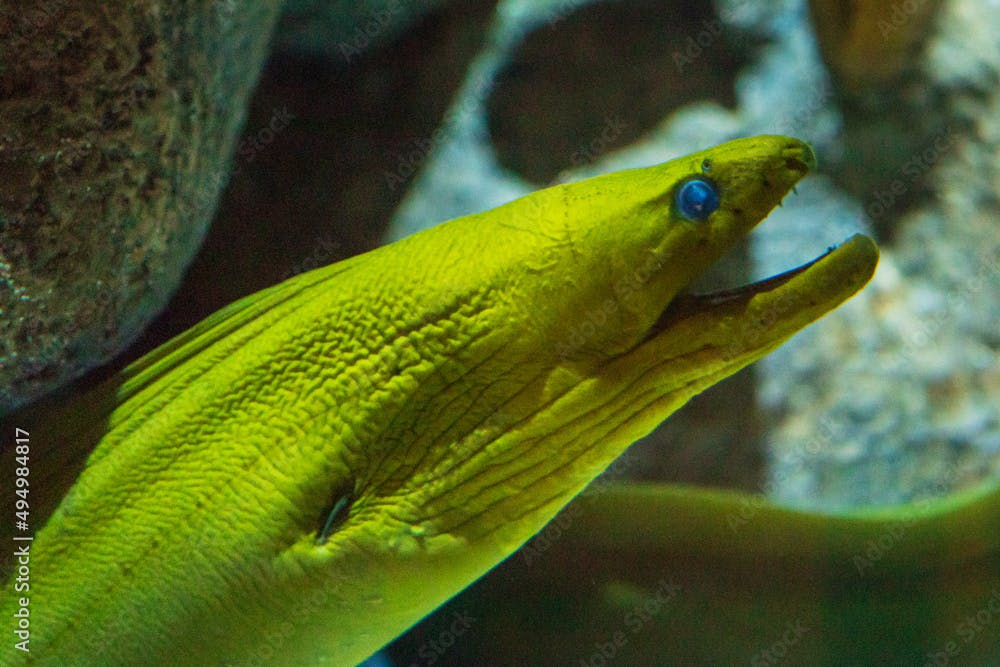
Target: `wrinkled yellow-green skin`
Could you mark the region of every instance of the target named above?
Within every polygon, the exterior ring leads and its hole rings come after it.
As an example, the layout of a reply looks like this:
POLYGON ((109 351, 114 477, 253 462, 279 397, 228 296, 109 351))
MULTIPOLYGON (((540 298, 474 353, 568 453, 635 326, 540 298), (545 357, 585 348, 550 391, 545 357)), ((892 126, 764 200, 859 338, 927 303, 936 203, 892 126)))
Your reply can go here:
MULTIPOLYGON (((114 383, 117 407, 106 416, 95 408, 90 429, 104 433, 80 477, 38 534, 31 551, 31 659, 43 665, 353 665, 396 636, 522 545, 626 448, 696 393, 761 356, 860 289, 873 272, 878 254, 870 241, 858 236, 803 271, 756 288, 713 299, 682 299, 665 314, 675 296, 764 218, 815 161, 809 148, 795 139, 772 136, 739 140, 671 162, 550 188, 490 211, 454 220, 380 249, 298 277, 232 305, 130 367, 114 383), (707 175, 717 184, 722 206, 705 221, 686 220, 674 208, 677 184, 694 175, 707 175), (325 540, 316 539, 331 508, 341 496, 351 500, 325 540)), ((5 630, 0 664, 24 664, 29 656, 13 650, 5 630)), ((1 608, 5 625, 16 604, 7 587, 1 608)))

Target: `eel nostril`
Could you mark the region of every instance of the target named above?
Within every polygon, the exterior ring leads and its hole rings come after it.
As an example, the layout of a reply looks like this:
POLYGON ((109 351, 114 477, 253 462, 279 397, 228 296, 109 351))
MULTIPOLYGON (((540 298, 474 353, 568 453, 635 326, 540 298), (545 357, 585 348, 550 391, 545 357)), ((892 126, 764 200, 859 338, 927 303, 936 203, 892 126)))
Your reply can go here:
POLYGON ((790 169, 804 171, 810 171, 816 168, 818 163, 816 155, 811 146, 808 144, 796 142, 795 144, 790 144, 783 152, 786 167, 790 169))

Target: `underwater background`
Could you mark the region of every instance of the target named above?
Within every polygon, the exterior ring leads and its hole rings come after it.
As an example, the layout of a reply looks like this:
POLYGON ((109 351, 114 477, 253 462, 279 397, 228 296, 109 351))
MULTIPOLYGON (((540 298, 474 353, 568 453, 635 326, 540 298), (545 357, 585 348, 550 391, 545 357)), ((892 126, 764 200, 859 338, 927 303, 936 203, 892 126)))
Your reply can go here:
MULTIPOLYGON (((6 45, 0 79, 0 348, 0 407, 5 411, 56 389, 110 358, 115 360, 75 386, 87 386, 240 296, 463 214, 486 209, 547 185, 666 160, 743 135, 784 133, 813 143, 821 165, 700 287, 713 290, 768 276, 809 260, 857 230, 875 236, 883 252, 876 278, 861 294, 756 364, 706 392, 617 460, 604 479, 683 483, 761 492, 787 506, 830 512, 938 498, 1000 476, 1000 3, 984 0, 902 0, 888 3, 799 1, 686 3, 650 0, 449 2, 211 2, 190 12, 204 22, 198 44, 178 44, 170 75, 189 82, 170 100, 151 99, 136 73, 149 66, 151 47, 116 33, 89 35, 113 45, 100 65, 81 63, 72 103, 26 120, 15 104, 36 95, 52 95, 52 56, 32 54, 32 39, 87 9, 51 0, 23 13, 5 6, 0 27, 20 36, 6 45), (48 149, 28 173, 16 165, 41 135, 48 149), (89 230, 74 222, 85 214, 97 221, 89 230), (98 75, 115 85, 87 86, 98 75)), ((852 664, 851 641, 879 628, 843 629, 840 639, 808 637, 828 609, 798 609, 779 633, 718 640, 754 613, 752 599, 726 600, 727 581, 700 583, 718 588, 719 612, 696 616, 684 606, 680 570, 697 579, 697 561, 669 572, 629 551, 628 535, 587 546, 579 535, 563 538, 575 521, 572 507, 517 554, 368 662, 373 665, 852 664), (690 628, 685 617, 718 626, 690 628)), ((1000 664, 1000 611, 979 617, 965 652, 884 656, 884 664, 1000 664)), ((736 572, 762 600, 777 571, 736 572)), ((752 506, 732 530, 755 540, 752 506)), ((995 571, 971 617, 991 605, 995 571)), ((66 61, 87 44, 62 44, 66 61)), ((601 503, 601 479, 586 495, 601 503)))

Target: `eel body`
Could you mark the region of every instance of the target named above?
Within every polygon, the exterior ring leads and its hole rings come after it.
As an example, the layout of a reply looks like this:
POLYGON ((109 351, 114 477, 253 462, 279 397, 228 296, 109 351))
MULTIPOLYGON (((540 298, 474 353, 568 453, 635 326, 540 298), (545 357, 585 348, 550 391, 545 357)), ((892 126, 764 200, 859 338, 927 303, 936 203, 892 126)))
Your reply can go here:
POLYGON ((392 647, 391 657, 400 665, 444 653, 438 664, 482 664, 478 656, 503 656, 503 664, 594 666, 605 664, 646 666, 719 665, 838 667, 845 665, 890 665, 932 667, 982 667, 1000 665, 1000 485, 995 480, 963 492, 892 507, 860 508, 832 515, 781 508, 762 497, 729 491, 658 484, 594 483, 506 563, 455 598, 392 647), (446 652, 434 653, 434 642, 447 637, 456 618, 473 620, 446 652))
POLYGON ((97 444, 51 516, 33 515, 39 529, 30 547, 30 591, 13 595, 7 581, 0 610, 5 626, 23 606, 30 610, 30 652, 16 649, 6 628, 0 662, 5 665, 355 665, 522 546, 627 448, 695 394, 757 359, 861 289, 874 271, 878 253, 872 241, 857 235, 805 266, 742 288, 695 297, 684 290, 770 212, 815 163, 810 147, 790 137, 762 136, 734 141, 663 164, 552 187, 487 212, 459 218, 371 252, 297 277, 231 305, 125 369, 77 408, 72 433, 54 437, 30 428, 32 449, 53 454, 32 460, 33 499, 61 477, 57 459, 79 439, 97 444))

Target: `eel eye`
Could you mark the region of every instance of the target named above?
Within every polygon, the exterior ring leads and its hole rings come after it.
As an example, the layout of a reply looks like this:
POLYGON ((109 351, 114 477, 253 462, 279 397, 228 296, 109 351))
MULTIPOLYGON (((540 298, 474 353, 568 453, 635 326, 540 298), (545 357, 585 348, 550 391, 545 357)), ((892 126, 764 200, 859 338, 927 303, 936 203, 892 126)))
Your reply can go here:
POLYGON ((708 218, 711 213, 718 209, 720 201, 718 193, 714 184, 707 180, 699 178, 694 178, 682 184, 676 195, 676 206, 681 215, 691 220, 702 221, 708 218))

